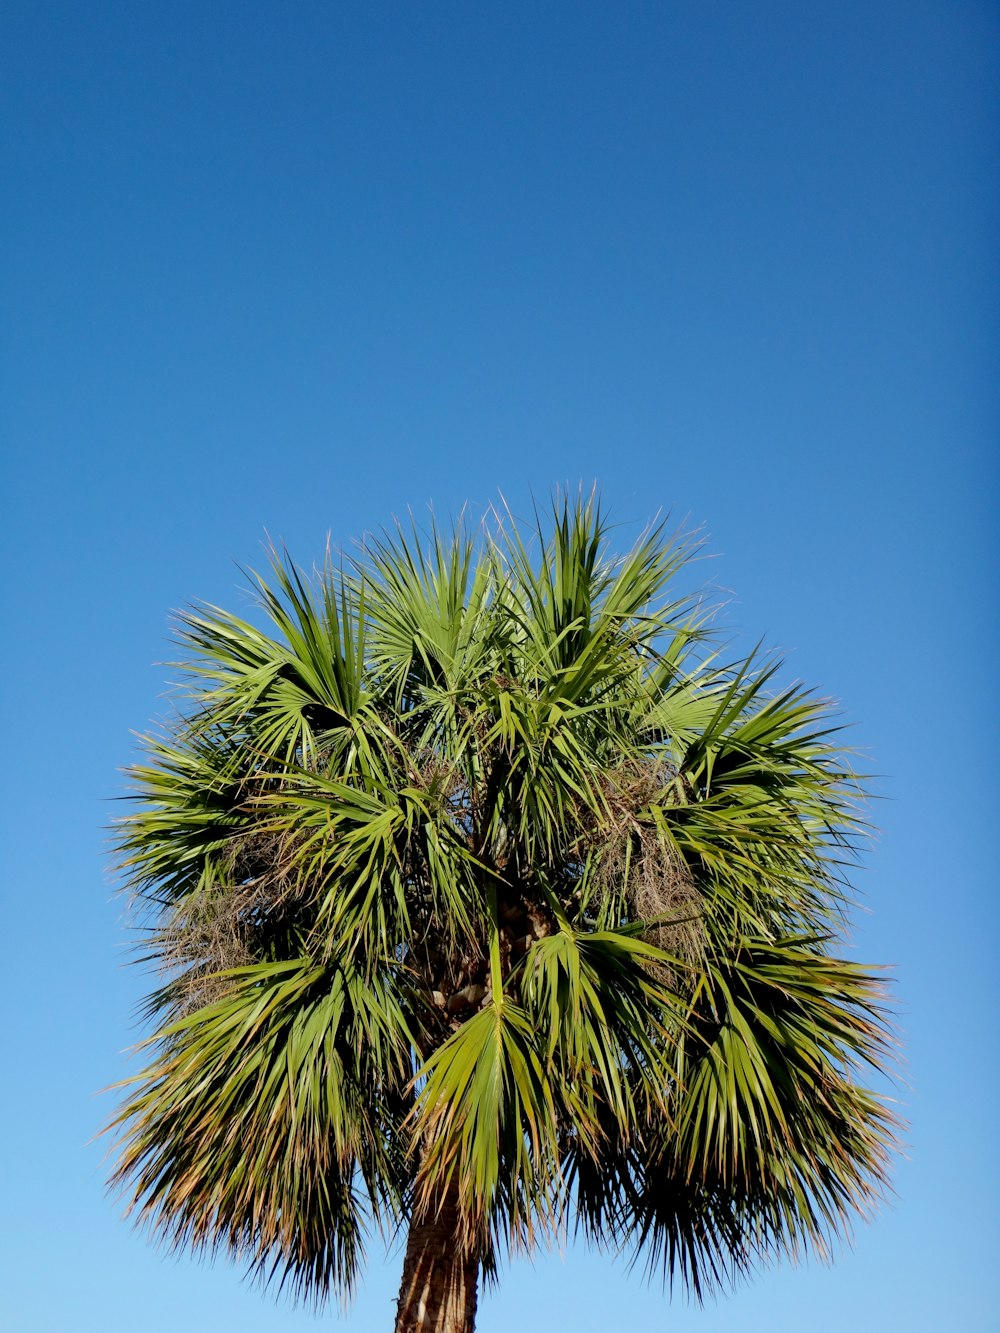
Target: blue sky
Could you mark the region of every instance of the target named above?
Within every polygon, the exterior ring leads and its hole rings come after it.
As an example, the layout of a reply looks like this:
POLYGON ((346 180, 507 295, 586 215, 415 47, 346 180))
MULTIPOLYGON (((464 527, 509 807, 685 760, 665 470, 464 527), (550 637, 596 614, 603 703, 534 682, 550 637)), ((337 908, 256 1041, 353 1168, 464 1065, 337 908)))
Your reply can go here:
MULTIPOLYGON (((838 697, 877 778, 880 838, 859 877, 856 954, 894 966, 904 1051, 908 1152, 896 1171, 897 1197, 834 1266, 782 1267, 701 1311, 581 1249, 516 1265, 481 1309, 480 1330, 527 1327, 789 1330, 997 1328, 995 893, 991 888, 994 614, 998 167, 995 106, 1000 18, 990 3, 575 3, 65 3, 7 0, 0 75, 4 123, 0 420, 4 447, 5 822, 7 1054, 0 1127, 7 1150, 0 1238, 6 1327, 16 1332, 314 1328, 314 1318, 246 1287, 235 1270, 162 1256, 129 1230, 103 1192, 103 1147, 90 1141, 112 1106, 97 1090, 122 1075, 143 976, 129 966, 105 833, 138 730, 163 707, 169 609, 197 597, 233 605, 243 596, 237 565, 258 562, 265 529, 306 562, 407 510, 481 508, 503 491, 516 509, 559 482, 597 481, 626 535, 661 508, 706 530, 716 559, 701 572, 728 600, 722 623, 743 646, 760 636, 788 653, 787 671, 838 697)), ((399 1265, 374 1246, 367 1286, 342 1327, 388 1329, 399 1265)))

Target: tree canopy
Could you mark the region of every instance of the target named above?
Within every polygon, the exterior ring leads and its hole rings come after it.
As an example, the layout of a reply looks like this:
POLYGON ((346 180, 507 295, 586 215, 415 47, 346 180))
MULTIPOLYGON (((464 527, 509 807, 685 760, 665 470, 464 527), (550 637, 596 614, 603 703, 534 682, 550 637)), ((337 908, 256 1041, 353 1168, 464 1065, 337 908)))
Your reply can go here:
POLYGON ((781 661, 760 653, 730 664, 709 631, 710 609, 674 590, 697 545, 655 526, 618 556, 596 497, 563 499, 525 525, 503 511, 447 532, 400 527, 306 576, 282 553, 254 584, 263 618, 202 606, 178 618, 187 698, 133 770, 133 805, 118 825, 126 881, 145 915, 146 957, 165 971, 148 1004, 147 1067, 125 1086, 115 1177, 140 1218, 175 1245, 230 1252, 260 1274, 312 1299, 353 1290, 370 1228, 409 1234, 397 1328, 471 1329, 479 1273, 494 1279, 505 1254, 573 1227, 702 1293, 777 1255, 825 1249, 880 1193, 893 1140, 893 1117, 861 1073, 885 1069, 891 1045, 879 972, 843 957, 849 871, 863 827, 860 784, 841 746, 831 706, 803 687, 781 685, 781 661))

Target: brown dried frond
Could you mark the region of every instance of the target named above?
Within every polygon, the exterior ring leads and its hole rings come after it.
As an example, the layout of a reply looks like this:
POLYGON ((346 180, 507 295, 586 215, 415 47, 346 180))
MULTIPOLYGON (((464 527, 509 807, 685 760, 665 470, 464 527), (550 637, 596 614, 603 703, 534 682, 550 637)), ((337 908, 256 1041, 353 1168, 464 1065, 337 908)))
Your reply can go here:
POLYGON ((154 936, 154 951, 162 970, 173 974, 171 988, 177 1008, 184 1013, 219 999, 228 990, 229 980, 223 973, 262 961, 264 941, 273 936, 276 923, 286 916, 297 893, 285 842, 274 834, 256 834, 234 839, 215 884, 185 902, 154 936))
POLYGON ((657 921, 646 937, 661 948, 689 962, 697 962, 703 955, 705 933, 702 918, 702 901, 690 871, 677 849, 654 827, 641 825, 636 835, 638 854, 633 853, 625 888, 626 896, 637 920, 657 921))
POLYGON ((294 871, 294 846, 288 836, 268 831, 254 831, 233 839, 230 845, 227 869, 233 884, 258 886, 276 902, 297 893, 294 871))
POLYGON ((174 974, 171 989, 178 1008, 184 1013, 209 1003, 223 996, 227 988, 227 979, 219 973, 248 965, 254 961, 243 920, 250 906, 243 891, 217 887, 185 906, 184 912, 156 934, 156 950, 163 969, 174 974))
MULTIPOLYGON (((673 842, 649 819, 648 806, 662 800, 676 781, 676 772, 666 763, 651 762, 626 765, 610 777, 603 791, 609 818, 587 838, 596 857, 595 884, 600 898, 616 897, 629 919, 652 923, 644 938, 686 963, 697 964, 703 956, 705 939, 701 896, 688 866, 673 842)), ((673 969, 664 969, 663 979, 673 985, 678 981, 673 969)))

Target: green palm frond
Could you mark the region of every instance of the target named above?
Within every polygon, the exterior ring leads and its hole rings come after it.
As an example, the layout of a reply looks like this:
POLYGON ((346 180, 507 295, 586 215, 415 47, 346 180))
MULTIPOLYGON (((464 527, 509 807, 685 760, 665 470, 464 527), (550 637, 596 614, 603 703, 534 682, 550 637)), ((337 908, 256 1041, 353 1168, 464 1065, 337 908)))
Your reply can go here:
POLYGON ((244 967, 229 974, 224 996, 172 1021, 157 1034, 155 1062, 139 1075, 116 1123, 128 1140, 117 1167, 117 1179, 130 1184, 134 1206, 175 1244, 210 1250, 222 1248, 267 1277, 275 1273, 306 1295, 353 1286, 359 1271, 368 1212, 393 1215, 406 1184, 406 1160, 393 1116, 410 1073, 410 1018, 387 977, 359 976, 348 967, 297 960, 244 967))

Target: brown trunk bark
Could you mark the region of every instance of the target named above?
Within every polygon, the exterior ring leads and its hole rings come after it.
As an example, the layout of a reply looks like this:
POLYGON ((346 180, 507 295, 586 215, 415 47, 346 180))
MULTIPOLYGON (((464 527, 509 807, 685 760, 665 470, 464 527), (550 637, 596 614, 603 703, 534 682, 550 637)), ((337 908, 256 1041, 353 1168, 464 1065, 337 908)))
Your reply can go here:
POLYGON ((441 1199, 412 1222, 409 1230, 394 1333, 473 1333, 476 1315, 479 1260, 461 1244, 462 1228, 455 1188, 451 1186, 441 1199))

